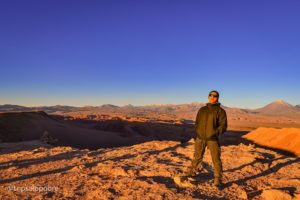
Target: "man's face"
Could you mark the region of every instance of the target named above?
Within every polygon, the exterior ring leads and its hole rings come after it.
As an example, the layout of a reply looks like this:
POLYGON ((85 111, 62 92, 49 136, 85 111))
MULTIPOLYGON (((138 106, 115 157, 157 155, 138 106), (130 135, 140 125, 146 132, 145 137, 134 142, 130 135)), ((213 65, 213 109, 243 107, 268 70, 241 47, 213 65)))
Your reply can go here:
POLYGON ((210 104, 211 102, 213 104, 218 102, 218 96, 216 92, 211 92, 209 95, 208 99, 210 104))

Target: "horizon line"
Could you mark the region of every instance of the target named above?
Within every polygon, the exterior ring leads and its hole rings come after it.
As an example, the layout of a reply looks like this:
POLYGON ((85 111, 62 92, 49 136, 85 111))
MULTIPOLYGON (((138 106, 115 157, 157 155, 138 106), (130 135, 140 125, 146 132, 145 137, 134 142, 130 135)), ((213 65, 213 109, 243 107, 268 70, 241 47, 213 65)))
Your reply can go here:
MULTIPOLYGON (((110 105, 120 107, 130 106, 130 105, 134 107, 153 106, 157 106, 176 105, 180 105, 197 103, 200 104, 205 104, 209 102, 193 101, 188 103, 187 102, 183 103, 161 103, 145 104, 141 105, 125 104, 122 105, 118 104, 104 103, 100 105, 80 105, 82 106, 74 105, 65 105, 61 104, 51 105, 36 105, 32 106, 28 105, 12 104, 8 103, 0 104, 0 106, 3 105, 10 105, 14 106, 31 107, 31 108, 38 107, 48 107, 61 106, 78 107, 78 108, 83 107, 100 107, 104 105, 110 105)), ((251 108, 231 106, 227 106, 221 103, 222 106, 231 108, 248 109, 253 110, 261 108, 269 104, 274 103, 279 101, 287 103, 295 107, 300 104, 298 104, 294 105, 282 99, 277 99, 261 107, 251 108)))

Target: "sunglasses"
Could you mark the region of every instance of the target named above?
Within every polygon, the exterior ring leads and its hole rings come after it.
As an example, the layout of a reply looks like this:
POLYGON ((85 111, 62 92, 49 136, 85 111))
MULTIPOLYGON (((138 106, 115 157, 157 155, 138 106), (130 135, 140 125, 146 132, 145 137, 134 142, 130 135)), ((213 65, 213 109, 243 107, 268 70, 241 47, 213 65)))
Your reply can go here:
POLYGON ((214 97, 218 97, 218 95, 216 94, 209 94, 209 96, 214 97))

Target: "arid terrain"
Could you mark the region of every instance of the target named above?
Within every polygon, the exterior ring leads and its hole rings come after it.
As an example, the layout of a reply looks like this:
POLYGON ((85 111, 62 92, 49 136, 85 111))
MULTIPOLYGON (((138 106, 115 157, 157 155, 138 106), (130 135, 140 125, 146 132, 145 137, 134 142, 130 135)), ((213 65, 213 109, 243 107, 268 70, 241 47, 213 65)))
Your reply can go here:
POLYGON ((2 143, 0 160, 1 168, 0 192, 3 199, 23 199, 27 198, 42 199, 248 199, 276 199, 275 196, 281 196, 285 199, 299 199, 300 191, 300 158, 282 154, 273 150, 237 140, 242 133, 229 132, 222 136, 222 158, 224 170, 224 185, 220 190, 213 186, 211 180, 213 175, 212 163, 208 150, 205 154, 204 171, 197 177, 181 183, 180 178, 186 170, 193 155, 193 140, 183 143, 175 141, 152 141, 124 147, 106 148, 100 148, 96 150, 80 149, 69 147, 52 147, 36 141, 13 144, 2 143))
POLYGON ((198 177, 186 179, 184 175, 193 158, 194 130, 194 117, 203 103, 197 103, 178 105, 159 105, 136 107, 130 105, 123 107, 116 107, 112 105, 104 105, 100 107, 78 108, 61 106, 37 108, 18 107, 10 105, 1 106, 0 121, 0 189, 1 199, 186 199, 300 199, 300 161, 299 157, 300 139, 300 111, 299 106, 293 106, 283 101, 277 101, 259 109, 251 110, 225 107, 228 116, 229 124, 228 131, 221 136, 220 140, 222 147, 222 158, 224 171, 223 186, 218 189, 212 185, 213 167, 208 148, 204 157, 203 170, 198 177))

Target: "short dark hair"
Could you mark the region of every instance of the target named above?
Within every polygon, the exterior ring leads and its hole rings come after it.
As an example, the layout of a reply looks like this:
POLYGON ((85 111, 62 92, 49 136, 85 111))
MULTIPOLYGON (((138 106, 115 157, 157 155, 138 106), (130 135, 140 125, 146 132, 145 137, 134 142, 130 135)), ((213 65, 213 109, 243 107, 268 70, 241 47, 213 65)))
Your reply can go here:
POLYGON ((215 92, 216 93, 218 98, 219 98, 219 92, 215 90, 213 90, 209 92, 209 96, 212 92, 215 92))

